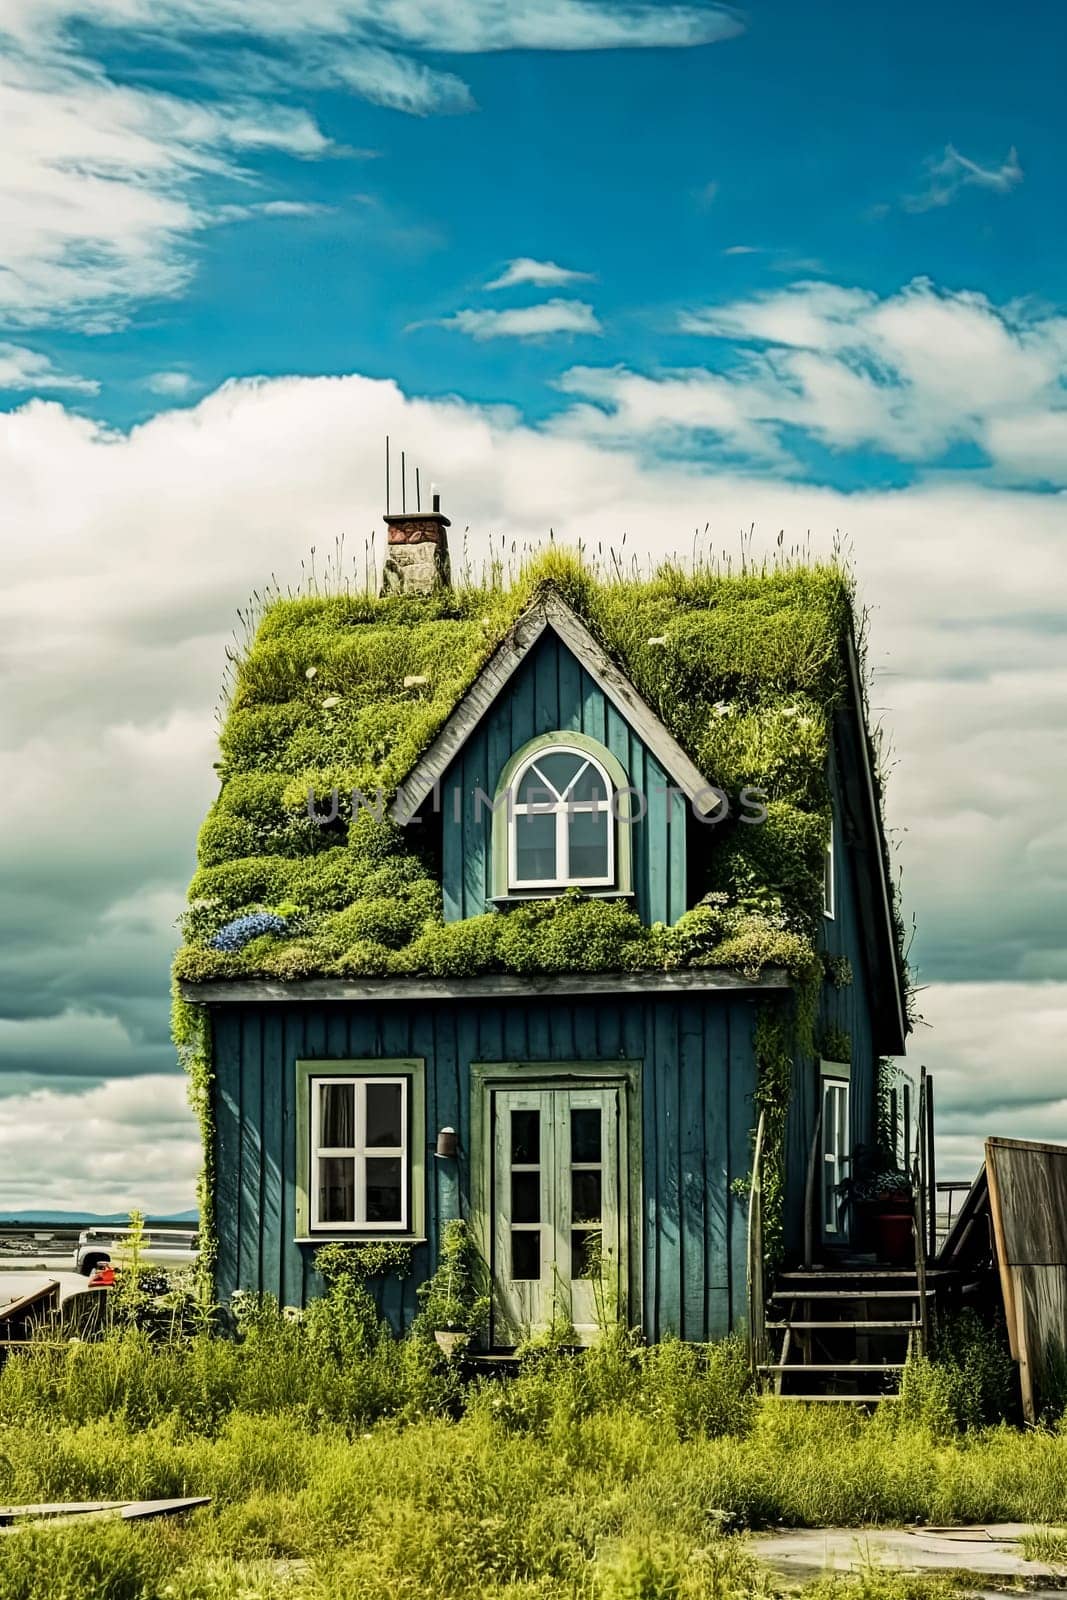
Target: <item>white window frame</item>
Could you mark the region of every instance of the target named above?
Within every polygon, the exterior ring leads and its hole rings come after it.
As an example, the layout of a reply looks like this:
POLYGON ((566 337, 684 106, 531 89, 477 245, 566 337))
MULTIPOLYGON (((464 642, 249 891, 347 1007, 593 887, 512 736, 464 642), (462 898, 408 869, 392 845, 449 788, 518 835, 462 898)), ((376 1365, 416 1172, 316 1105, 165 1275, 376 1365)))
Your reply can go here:
POLYGON ((311 1132, 308 1195, 312 1231, 317 1232, 396 1232, 409 1230, 411 1183, 410 1101, 411 1081, 407 1076, 395 1075, 378 1076, 326 1074, 309 1078, 311 1102, 311 1132), (355 1217, 340 1221, 325 1221, 319 1215, 319 1165, 321 1160, 330 1157, 352 1158, 355 1166, 355 1217), (401 1167, 401 1218, 384 1221, 368 1221, 366 1217, 366 1162, 368 1158, 399 1158, 401 1167), (401 1145, 389 1147, 366 1145, 366 1087, 374 1085, 392 1085, 401 1087, 401 1145), (348 1147, 328 1147, 320 1145, 320 1090, 322 1086, 352 1086, 354 1090, 354 1144, 348 1147))
POLYGON ((835 920, 836 912, 836 886, 834 849, 835 839, 834 821, 831 816, 829 837, 826 848, 824 860, 823 895, 823 915, 828 920, 835 920))
POLYGON ((580 887, 612 887, 615 883, 616 861, 616 825, 615 804, 616 788, 603 765, 593 754, 563 742, 534 751, 522 764, 512 778, 507 796, 509 884, 510 890, 580 887), (524 879, 518 876, 517 818, 532 815, 556 815, 555 854, 557 877, 524 879), (577 813, 607 814, 607 874, 599 877, 573 876, 569 873, 570 818, 577 813), (562 796, 545 777, 538 764, 546 757, 555 754, 572 755, 580 764, 562 796), (567 796, 589 765, 604 783, 604 800, 570 801, 567 796), (514 798, 531 768, 537 768, 537 775, 546 793, 555 794, 556 800, 519 803, 514 798))
POLYGON ((839 1207, 836 1197, 837 1186, 844 1180, 851 1151, 850 1142, 851 1094, 849 1077, 840 1075, 840 1067, 836 1073, 822 1072, 820 1079, 822 1118, 822 1129, 821 1133, 824 1201, 827 1193, 826 1182, 828 1167, 832 1168, 829 1193, 835 1197, 824 1211, 823 1228, 826 1234, 838 1235, 844 1231, 839 1225, 839 1207), (832 1107, 834 1114, 832 1137, 828 1115, 832 1107))

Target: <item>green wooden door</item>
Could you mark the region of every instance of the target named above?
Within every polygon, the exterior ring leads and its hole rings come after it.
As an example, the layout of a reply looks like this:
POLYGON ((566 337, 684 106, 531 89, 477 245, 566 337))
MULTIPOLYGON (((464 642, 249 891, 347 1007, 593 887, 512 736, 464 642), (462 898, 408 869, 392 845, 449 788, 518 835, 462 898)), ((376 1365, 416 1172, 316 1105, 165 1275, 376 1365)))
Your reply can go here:
POLYGON ((617 1316, 620 1290, 620 1177, 619 1096, 617 1088, 531 1088, 496 1091, 493 1096, 493 1344, 510 1345, 558 1320, 571 1323, 581 1342, 591 1342, 604 1319, 617 1316))

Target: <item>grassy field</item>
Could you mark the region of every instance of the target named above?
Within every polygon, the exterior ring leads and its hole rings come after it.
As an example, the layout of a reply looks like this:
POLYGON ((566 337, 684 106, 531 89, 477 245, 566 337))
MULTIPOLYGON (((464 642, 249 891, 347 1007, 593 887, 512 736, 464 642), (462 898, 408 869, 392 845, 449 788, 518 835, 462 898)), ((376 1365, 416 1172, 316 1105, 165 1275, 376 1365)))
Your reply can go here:
MULTIPOLYGON (((429 1340, 392 1341, 357 1305, 330 1308, 297 1325, 266 1312, 248 1319, 241 1342, 198 1337, 155 1344, 133 1329, 102 1342, 18 1355, 0 1373, 0 1502, 210 1494, 211 1506, 173 1524, 24 1530, 4 1536, 0 1549, 0 1600, 230 1600, 283 1595, 320 1600, 487 1597, 502 1600, 694 1600, 775 1593, 774 1583, 746 1554, 743 1530, 768 1526, 1000 1520, 1067 1523, 1067 1431, 957 1426, 968 1405, 958 1380, 920 1366, 908 1375, 903 1401, 872 1416, 758 1400, 747 1388, 741 1352, 729 1343, 700 1352, 672 1342, 644 1351, 620 1335, 580 1359, 549 1350, 533 1355, 514 1380, 463 1385, 429 1340)), ((868 1573, 818 1584, 806 1592, 823 1600, 931 1600, 955 1591, 952 1584, 868 1573)))

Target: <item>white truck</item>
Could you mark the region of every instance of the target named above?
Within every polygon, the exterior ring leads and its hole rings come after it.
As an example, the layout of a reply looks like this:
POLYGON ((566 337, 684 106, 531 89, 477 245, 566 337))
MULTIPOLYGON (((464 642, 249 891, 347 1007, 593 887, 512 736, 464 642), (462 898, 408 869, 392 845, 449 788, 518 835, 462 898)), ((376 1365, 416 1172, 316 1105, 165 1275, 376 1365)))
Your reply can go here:
MULTIPOLYGON (((88 1277, 96 1267, 108 1263, 119 1268, 130 1260, 130 1226, 95 1225, 83 1229, 79 1235, 74 1254, 74 1270, 88 1277)), ((141 1263, 155 1267, 179 1269, 191 1267, 197 1259, 197 1235, 195 1229, 150 1227, 143 1230, 140 1253, 141 1263)))

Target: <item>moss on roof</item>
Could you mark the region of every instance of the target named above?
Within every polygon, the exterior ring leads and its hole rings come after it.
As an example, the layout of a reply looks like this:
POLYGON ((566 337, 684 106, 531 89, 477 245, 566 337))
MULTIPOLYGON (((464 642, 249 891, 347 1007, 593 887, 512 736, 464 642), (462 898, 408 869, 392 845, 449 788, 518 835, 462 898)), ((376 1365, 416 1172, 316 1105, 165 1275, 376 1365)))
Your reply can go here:
POLYGON ((810 966, 821 905, 822 859, 830 809, 826 775, 831 715, 844 691, 843 645, 852 609, 849 578, 835 565, 794 566, 738 576, 666 565, 648 579, 595 575, 575 556, 554 549, 527 567, 516 582, 458 588, 426 598, 345 595, 277 600, 267 606, 250 645, 239 659, 221 737, 220 793, 203 826, 176 976, 192 981, 231 977, 606 970, 722 964, 752 973, 771 963, 799 972, 810 966), (671 928, 643 926, 630 907, 574 893, 445 925, 436 868, 420 851, 416 833, 362 809, 324 829, 309 820, 307 794, 394 792, 522 612, 546 583, 555 585, 706 776, 733 797, 748 783, 769 795, 768 820, 759 828, 723 824, 715 830, 705 899, 671 928), (212 937, 235 918, 264 910, 286 918, 287 933, 266 932, 235 953, 211 947, 212 937))

